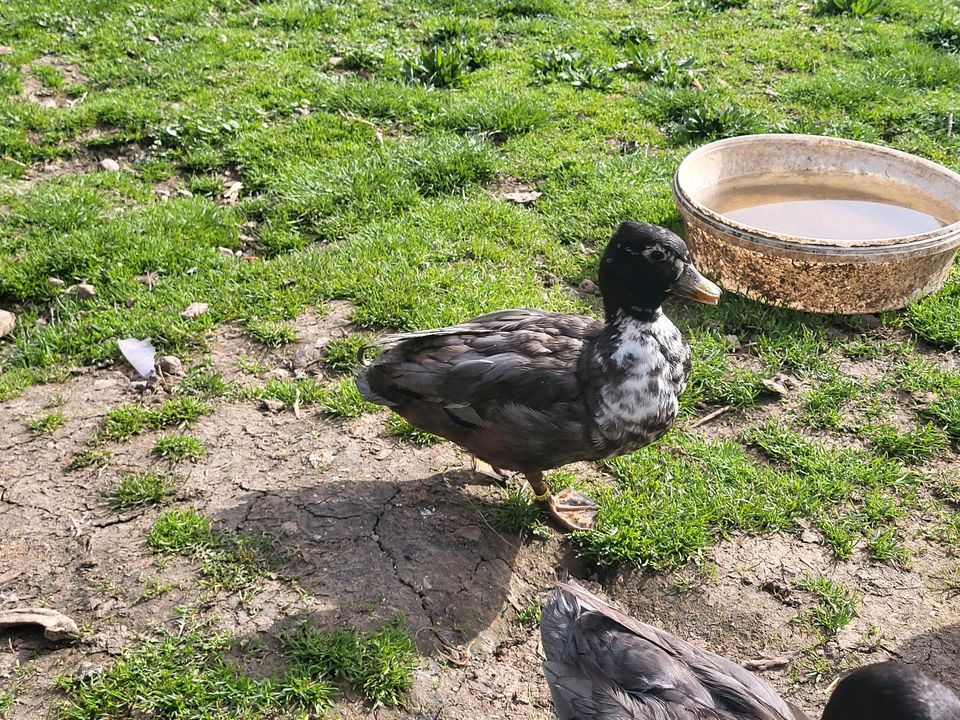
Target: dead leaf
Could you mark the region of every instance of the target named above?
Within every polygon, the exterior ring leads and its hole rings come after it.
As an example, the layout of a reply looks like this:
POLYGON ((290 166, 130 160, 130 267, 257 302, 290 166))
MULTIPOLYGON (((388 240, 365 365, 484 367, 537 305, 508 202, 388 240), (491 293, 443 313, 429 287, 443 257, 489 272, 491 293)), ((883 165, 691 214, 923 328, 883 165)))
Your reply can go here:
POLYGON ((222 198, 226 204, 234 204, 236 203, 240 193, 244 187, 242 182, 236 181, 228 183, 222 195, 222 198))
POLYGON ((209 308, 208 303, 198 302, 193 302, 179 315, 184 319, 189 319, 197 317, 207 312, 209 308))
POLYGON ((542 193, 538 191, 521 191, 508 193, 501 196, 506 200, 520 204, 527 204, 531 203, 540 197, 542 193))
POLYGON ((781 396, 785 396, 789 394, 789 390, 783 384, 772 379, 763 379, 761 382, 762 386, 768 391, 773 394, 781 396))
POLYGON ((798 657, 799 653, 794 652, 781 656, 769 659, 765 658, 744 661, 741 666, 750 671, 760 672, 777 669, 781 669, 787 667, 792 661, 798 657))
POLYGON ((75 638, 79 636, 79 628, 73 620, 60 612, 47 608, 19 608, 10 610, 0 611, 0 629, 28 625, 38 625, 44 628, 44 635, 46 639, 55 641, 75 638))
POLYGON ((148 271, 147 273, 136 276, 136 280, 144 284, 152 291, 158 279, 158 273, 155 271, 148 271))

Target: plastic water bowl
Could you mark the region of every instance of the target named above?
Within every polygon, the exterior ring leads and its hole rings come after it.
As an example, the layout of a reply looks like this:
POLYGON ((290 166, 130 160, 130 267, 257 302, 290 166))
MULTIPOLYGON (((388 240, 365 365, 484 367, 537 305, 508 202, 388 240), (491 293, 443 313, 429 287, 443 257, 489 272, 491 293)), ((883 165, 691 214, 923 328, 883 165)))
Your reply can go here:
POLYGON ((686 240, 697 266, 726 290, 769 304, 814 312, 855 314, 900 308, 942 287, 960 245, 960 174, 910 154, 870 144, 823 136, 764 134, 724 139, 701 147, 684 158, 674 178, 673 195, 686 224, 686 240), (935 220, 926 226, 884 225, 884 207, 935 220), (766 205, 768 224, 745 219, 731 207, 766 205), (858 205, 860 217, 836 211, 837 205, 858 205), (810 188, 820 200, 864 201, 858 203, 810 203, 810 188), (799 232, 789 226, 795 221, 799 232))

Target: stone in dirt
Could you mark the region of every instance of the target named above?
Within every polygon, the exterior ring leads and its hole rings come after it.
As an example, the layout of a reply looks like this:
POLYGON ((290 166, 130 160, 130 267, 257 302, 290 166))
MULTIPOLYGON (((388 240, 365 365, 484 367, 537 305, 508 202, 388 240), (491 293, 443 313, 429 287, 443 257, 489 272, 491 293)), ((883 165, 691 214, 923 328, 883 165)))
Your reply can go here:
POLYGON ((789 390, 783 383, 773 379, 763 379, 761 382, 762 386, 769 392, 774 395, 785 396, 789 394, 789 390))
POLYGON ((600 289, 593 280, 585 279, 579 283, 578 288, 581 293, 593 295, 600 295, 600 289))
POLYGON ((262 379, 268 380, 272 379, 281 380, 285 380, 290 379, 293 375, 290 371, 284 368, 275 368, 261 375, 262 379))
POLYGON ((115 160, 111 158, 105 158, 100 161, 100 166, 103 170, 111 172, 118 172, 121 168, 119 163, 115 160))
POLYGON ((12 332, 16 324, 16 316, 12 312, 4 310, 0 310, 0 338, 12 332))
POLYGON ((180 314, 183 319, 189 319, 197 317, 207 312, 209 308, 208 303, 194 302, 189 304, 187 308, 180 314))
POLYGON ((169 355, 159 357, 158 364, 161 371, 164 375, 181 376, 184 374, 184 369, 181 360, 175 356, 169 355))
POLYGON ((292 357, 290 362, 292 369, 304 369, 313 365, 320 361, 323 356, 323 349, 315 345, 305 345, 297 348, 292 357))
POLYGON ((284 410, 285 405, 282 401, 274 399, 263 399, 260 406, 262 410, 272 413, 278 413, 284 410))
POLYGON ((49 285, 57 287, 65 285, 65 282, 59 278, 55 277, 50 277, 46 280, 49 285))

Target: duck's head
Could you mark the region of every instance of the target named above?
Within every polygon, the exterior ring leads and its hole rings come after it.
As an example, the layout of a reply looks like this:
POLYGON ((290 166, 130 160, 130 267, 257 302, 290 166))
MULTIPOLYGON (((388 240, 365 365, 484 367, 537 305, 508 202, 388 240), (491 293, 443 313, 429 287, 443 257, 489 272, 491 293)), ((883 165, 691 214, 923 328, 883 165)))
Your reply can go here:
POLYGON ((718 287, 699 273, 692 263, 685 242, 675 234, 659 226, 624 220, 613 234, 603 255, 598 274, 598 284, 603 297, 607 319, 611 320, 623 313, 642 318, 651 316, 661 305, 668 293, 677 294, 706 304, 717 304, 721 293, 718 287))
POLYGON ((935 681, 916 668, 894 661, 873 664, 857 669, 841 680, 832 693, 822 716, 822 720, 858 720, 863 717, 875 720, 960 720, 960 697, 951 689, 935 681))

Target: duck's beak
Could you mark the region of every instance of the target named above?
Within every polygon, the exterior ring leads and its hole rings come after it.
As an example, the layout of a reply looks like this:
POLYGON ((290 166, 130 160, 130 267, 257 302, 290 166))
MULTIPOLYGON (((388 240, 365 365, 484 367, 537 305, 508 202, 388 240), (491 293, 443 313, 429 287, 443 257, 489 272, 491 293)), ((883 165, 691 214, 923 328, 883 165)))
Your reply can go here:
POLYGON ((688 263, 679 277, 670 288, 670 292, 706 304, 717 305, 721 294, 720 288, 701 274, 692 264, 688 263))

